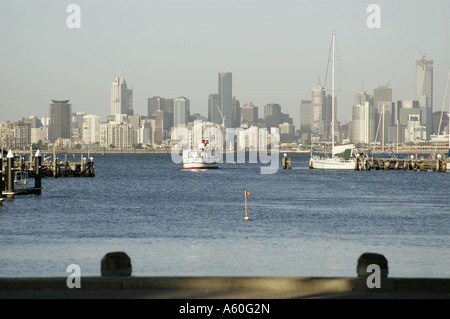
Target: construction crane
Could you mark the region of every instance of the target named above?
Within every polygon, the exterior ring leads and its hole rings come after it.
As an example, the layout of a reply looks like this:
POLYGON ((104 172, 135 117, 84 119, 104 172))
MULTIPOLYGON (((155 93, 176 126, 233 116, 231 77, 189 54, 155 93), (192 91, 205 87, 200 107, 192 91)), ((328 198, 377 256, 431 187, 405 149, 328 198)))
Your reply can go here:
POLYGON ((425 55, 419 48, 418 46, 417 48, 418 52, 419 52, 423 59, 425 59, 425 55))
POLYGON ((218 105, 217 104, 217 108, 222 118, 222 126, 225 131, 225 118, 222 113, 218 105))
POLYGON ((387 82, 386 87, 390 87, 389 86, 392 80, 392 78, 387 82))

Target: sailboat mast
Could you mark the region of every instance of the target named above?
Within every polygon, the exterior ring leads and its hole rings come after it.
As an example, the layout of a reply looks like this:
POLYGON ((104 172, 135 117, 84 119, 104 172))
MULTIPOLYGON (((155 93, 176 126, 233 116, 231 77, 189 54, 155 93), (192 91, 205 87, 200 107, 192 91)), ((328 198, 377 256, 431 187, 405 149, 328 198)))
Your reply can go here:
POLYGON ((334 115, 335 109, 335 82, 334 84, 335 78, 335 73, 334 75, 335 69, 335 30, 333 30, 332 47, 332 118, 331 125, 332 145, 332 159, 334 156, 334 127, 335 113, 334 115))

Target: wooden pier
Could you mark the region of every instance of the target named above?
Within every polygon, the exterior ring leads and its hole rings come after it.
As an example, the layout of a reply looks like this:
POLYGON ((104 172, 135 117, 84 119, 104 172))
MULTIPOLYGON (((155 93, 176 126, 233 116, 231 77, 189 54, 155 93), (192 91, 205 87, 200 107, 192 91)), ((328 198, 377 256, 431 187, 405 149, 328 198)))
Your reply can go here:
POLYGON ((369 170, 373 169, 378 170, 402 170, 422 171, 447 172, 447 160, 440 158, 433 159, 415 158, 394 158, 396 157, 388 158, 365 158, 361 156, 357 158, 355 170, 369 170))
MULTIPOLYGON (((68 161, 66 153, 64 162, 55 157, 51 160, 45 160, 45 156, 40 165, 40 171, 41 177, 52 177, 56 178, 61 177, 95 177, 95 164, 92 158, 87 159, 81 155, 80 161, 68 161)), ((15 156, 14 167, 15 170, 23 171, 28 173, 28 177, 34 178, 36 173, 35 164, 35 160, 28 161, 27 162, 23 156, 15 156)), ((7 162, 3 162, 3 167, 2 171, 6 172, 7 162)))
POLYGON ((50 162, 44 155, 44 160, 42 160, 42 155, 38 150, 33 158, 31 153, 27 162, 24 155, 16 155, 10 150, 6 157, 6 162, 3 158, 3 151, 0 158, 0 198, 5 197, 11 199, 16 195, 37 194, 41 194, 41 178, 46 177, 95 177, 95 164, 92 157, 88 159, 81 155, 80 161, 68 161, 66 153, 64 161, 60 161, 55 154, 50 162), (34 180, 34 186, 29 182, 34 180))

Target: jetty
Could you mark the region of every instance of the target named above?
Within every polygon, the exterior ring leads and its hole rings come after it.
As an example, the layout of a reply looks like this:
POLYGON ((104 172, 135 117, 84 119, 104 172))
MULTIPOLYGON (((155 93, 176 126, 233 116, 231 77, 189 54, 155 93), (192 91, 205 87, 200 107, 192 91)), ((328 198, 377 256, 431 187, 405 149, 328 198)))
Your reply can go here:
POLYGON ((27 160, 25 153, 16 155, 10 149, 6 156, 6 161, 4 158, 4 152, 0 152, 0 198, 5 198, 12 199, 16 195, 37 194, 41 194, 41 179, 45 177, 95 177, 95 164, 92 157, 87 158, 82 155, 79 161, 75 161, 75 155, 73 161, 68 161, 66 153, 64 161, 59 160, 54 152, 53 157, 48 157, 37 150, 35 154, 30 153, 27 160), (34 186, 31 185, 34 179, 34 186))
POLYGON ((449 162, 442 158, 418 158, 413 156, 413 158, 385 157, 367 157, 359 156, 356 161, 356 165, 355 170, 369 170, 373 169, 378 170, 402 170, 423 171, 446 172, 449 162))

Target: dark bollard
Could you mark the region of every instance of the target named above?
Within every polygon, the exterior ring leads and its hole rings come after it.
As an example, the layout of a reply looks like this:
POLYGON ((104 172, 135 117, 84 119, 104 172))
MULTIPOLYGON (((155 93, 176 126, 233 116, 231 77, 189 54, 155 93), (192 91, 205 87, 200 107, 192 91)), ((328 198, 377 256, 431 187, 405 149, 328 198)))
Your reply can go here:
POLYGON ((358 277, 368 277, 371 273, 367 271, 368 266, 372 264, 377 264, 380 268, 380 272, 381 277, 387 277, 388 273, 388 262, 387 260, 383 255, 375 253, 364 253, 359 257, 357 267, 357 273, 358 277))
POLYGON ((37 190, 38 194, 41 194, 41 164, 42 158, 39 150, 39 148, 35 154, 35 164, 34 168, 35 172, 35 189, 37 190))
POLYGON ((131 276, 132 270, 131 260, 128 255, 124 252, 110 252, 105 255, 101 261, 101 277, 122 276, 131 276))

